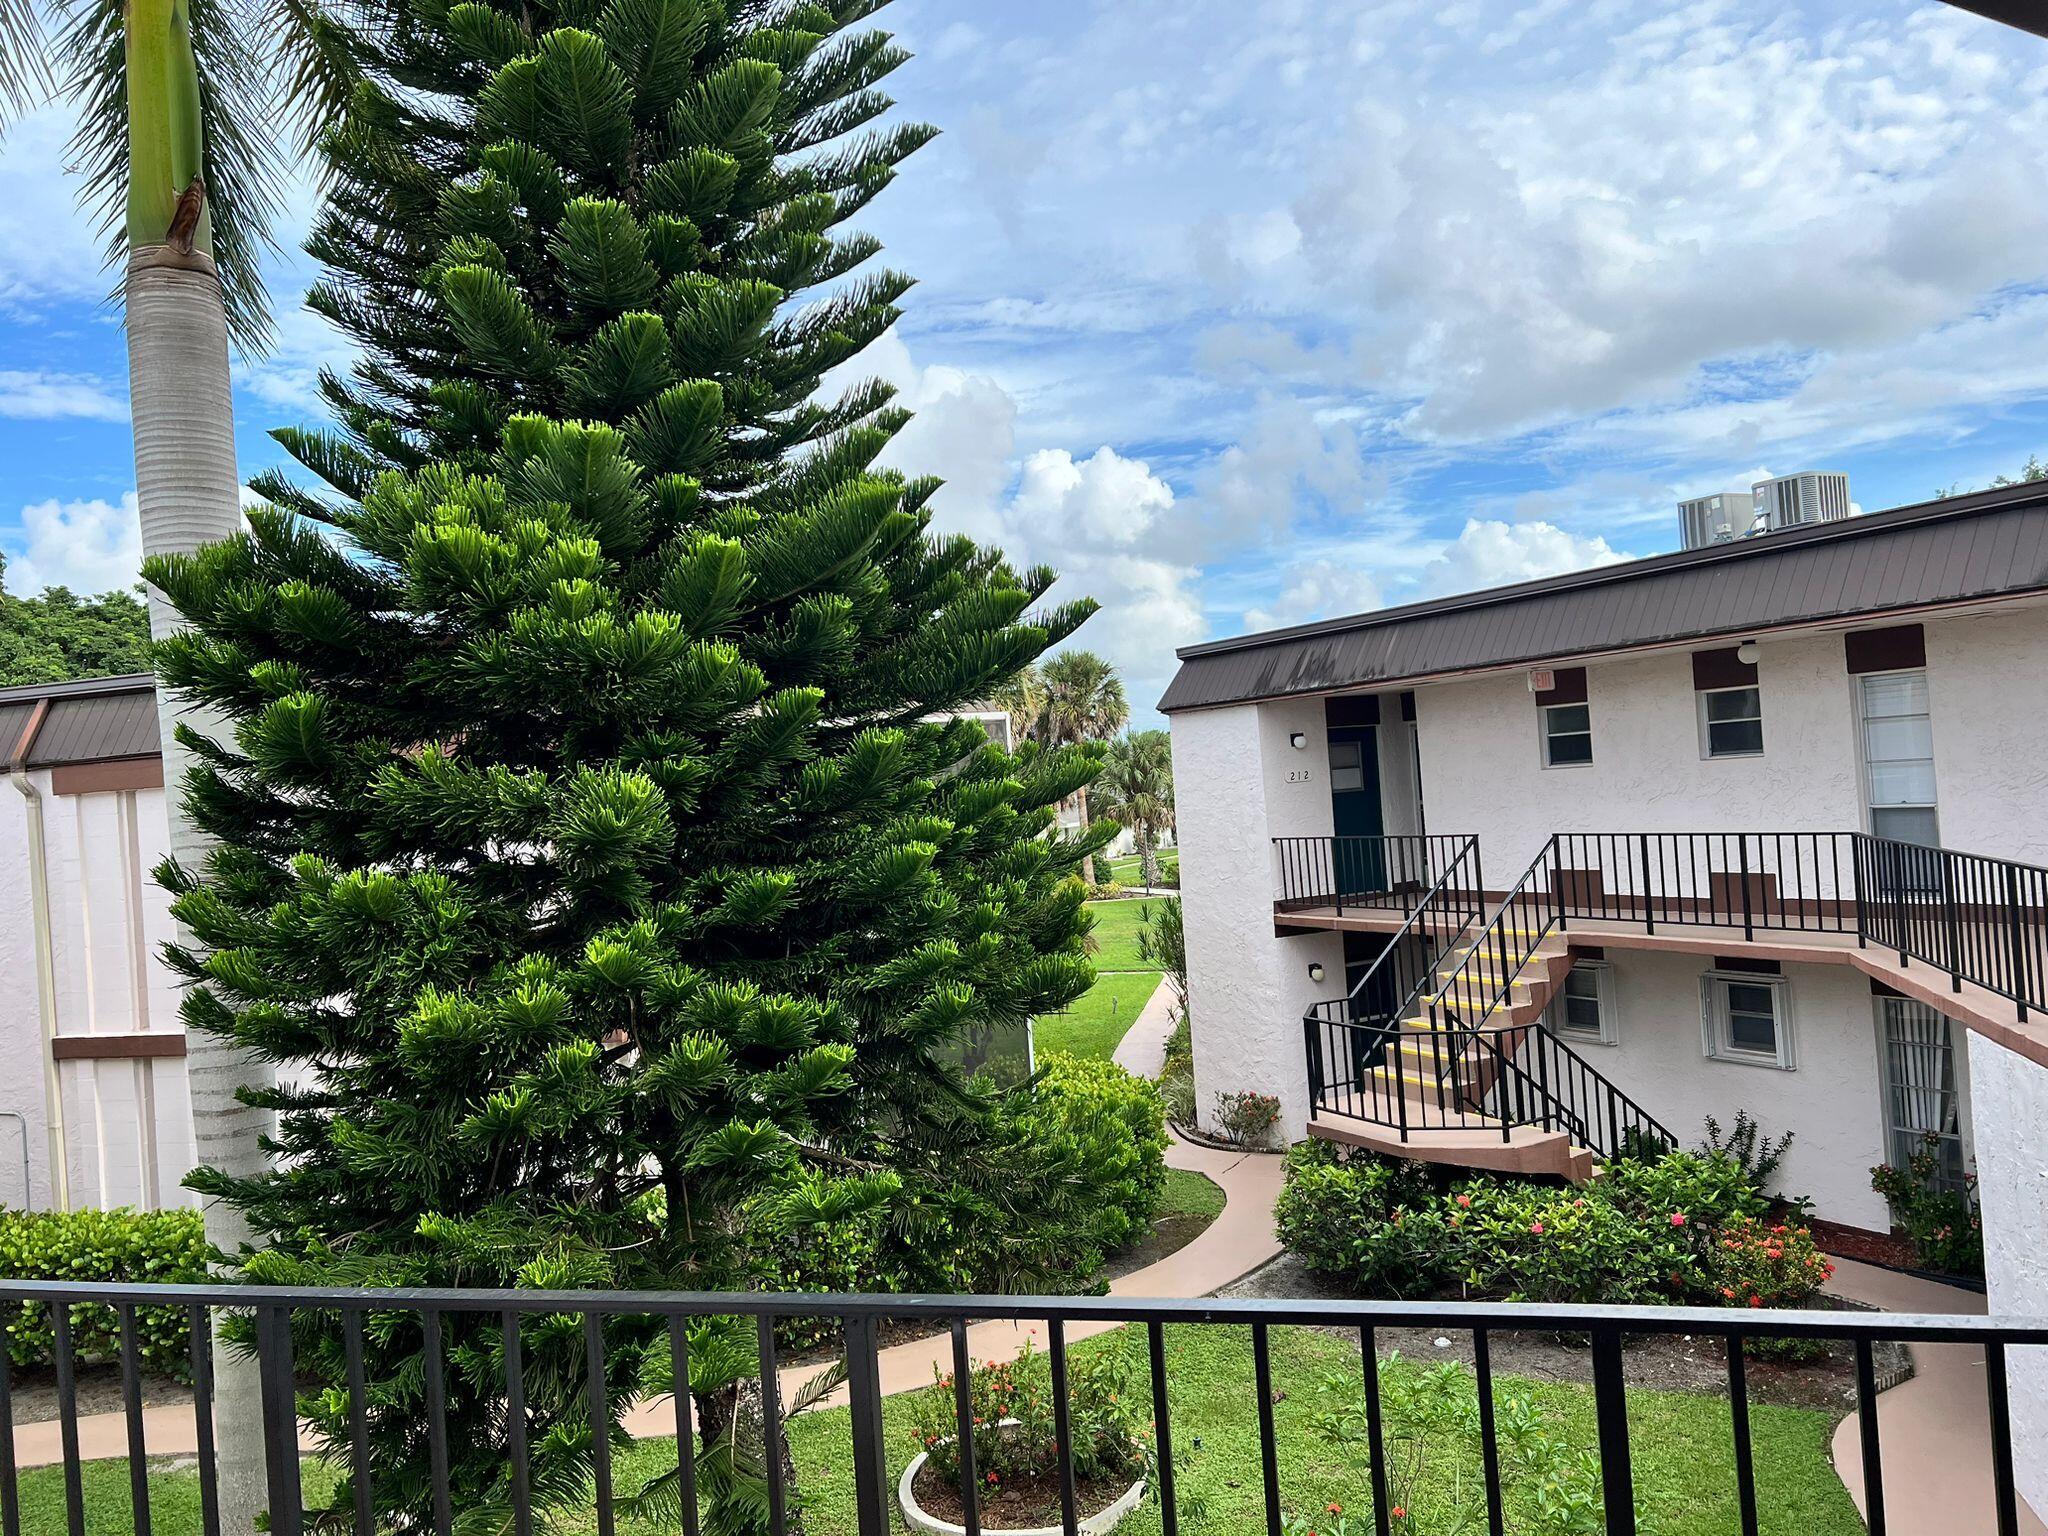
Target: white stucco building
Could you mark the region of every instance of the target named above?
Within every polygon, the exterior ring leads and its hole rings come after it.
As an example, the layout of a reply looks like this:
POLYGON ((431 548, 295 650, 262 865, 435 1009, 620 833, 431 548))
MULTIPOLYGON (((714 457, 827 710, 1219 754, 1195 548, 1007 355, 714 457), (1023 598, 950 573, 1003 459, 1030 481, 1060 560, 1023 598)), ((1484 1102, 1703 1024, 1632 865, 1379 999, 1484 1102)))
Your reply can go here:
POLYGON ((178 1184, 194 1160, 176 980, 157 953, 172 931, 167 897, 150 875, 167 850, 163 776, 152 679, 141 675, 0 690, 0 976, 0 1200, 0 1205, 92 1207, 188 1205, 196 1200, 178 1184))
MULTIPOLYGON (((1890 1223, 1869 1171, 1936 1137, 1950 1177, 1981 1176, 1993 1311, 2036 1313, 2048 1286, 2048 613, 2048 488, 2025 485, 1191 649, 1161 705, 1172 721, 1198 1099, 1247 1088, 1279 1096, 1286 1129, 1428 1159, 1579 1175, 1636 1129, 1696 1144, 1705 1119, 1750 1111, 1768 1131, 1797 1133, 1782 1185, 1812 1198, 1822 1219, 1881 1230, 1890 1223)), ((2048 1471, 2028 1493, 2048 1507, 2048 1471)))

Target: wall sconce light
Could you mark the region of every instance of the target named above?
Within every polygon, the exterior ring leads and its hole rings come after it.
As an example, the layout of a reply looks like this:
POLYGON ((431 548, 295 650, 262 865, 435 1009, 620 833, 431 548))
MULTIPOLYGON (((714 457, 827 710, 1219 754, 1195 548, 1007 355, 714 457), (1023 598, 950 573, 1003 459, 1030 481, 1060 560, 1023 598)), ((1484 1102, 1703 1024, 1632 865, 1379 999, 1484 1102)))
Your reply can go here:
POLYGON ((1310 982, 1320 984, 1325 978, 1325 967, 1320 962, 1310 962, 1307 968, 1310 982))
POLYGON ((1290 745, 1297 750, 1304 750, 1308 742, 1308 738, 1305 732, 1295 732, 1290 735, 1290 745))
POLYGON ((1755 665, 1760 657, 1760 647, 1752 640, 1745 640, 1736 647, 1735 654, 1737 661, 1744 665, 1755 665))

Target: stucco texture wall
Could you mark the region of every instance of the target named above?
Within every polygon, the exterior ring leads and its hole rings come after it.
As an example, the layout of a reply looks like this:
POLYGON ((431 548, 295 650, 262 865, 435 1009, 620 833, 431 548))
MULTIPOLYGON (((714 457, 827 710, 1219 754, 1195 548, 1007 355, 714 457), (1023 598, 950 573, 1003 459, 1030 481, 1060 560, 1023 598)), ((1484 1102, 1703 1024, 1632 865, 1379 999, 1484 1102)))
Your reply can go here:
POLYGON ((1416 690, 1424 801, 1431 832, 1479 835, 1489 884, 1498 890, 1512 884, 1554 831, 1631 832, 1734 830, 1854 830, 1863 822, 1853 703, 1839 635, 1769 641, 1760 649, 1759 684, 1763 697, 1765 753, 1761 757, 1702 758, 1689 652, 1683 650, 1593 664, 1587 670, 1594 757, 1588 765, 1550 768, 1542 765, 1538 709, 1522 671, 1444 683, 1416 690))
POLYGON ((2048 609, 2014 609, 1928 624, 1925 629, 1941 842, 1949 848, 2048 865, 2048 650, 2048 609))
MULTIPOLYGON (((2048 1144, 2041 1133, 2048 1124, 2048 1070, 1986 1038, 1972 1038, 1970 1056, 1973 1120, 1985 1241, 1989 1311, 1996 1315, 2041 1316, 2048 1293, 2048 1144)), ((2037 1513, 2048 1514, 2048 1349, 2012 1349, 2008 1359, 2016 1474, 2020 1492, 2037 1513)))
POLYGON ((1216 1094, 1250 1089, 1280 1097, 1286 1134, 1298 1135, 1308 1118, 1301 1014, 1316 1000, 1343 996, 1342 943, 1338 934, 1275 937, 1272 912, 1276 869, 1271 840, 1278 836, 1330 835, 1332 824, 1322 704, 1315 701, 1208 711, 1176 717, 1172 734, 1197 1097, 1201 1122, 1212 1125, 1216 1094), (1324 965, 1323 983, 1308 980, 1311 961, 1324 965), (1309 738, 1306 750, 1292 748, 1289 737, 1299 731, 1309 738))
POLYGON ((1609 949, 1609 993, 1618 1023, 1616 1045, 1604 1046, 1569 1037, 1567 1043, 1689 1146, 1699 1143, 1708 1114, 1729 1128, 1738 1110, 1747 1110, 1771 1136, 1796 1133, 1779 1181, 1786 1194, 1811 1196, 1821 1217, 1881 1231, 1890 1225, 1884 1203, 1869 1187, 1869 1169, 1885 1159, 1875 1011, 1867 977, 1848 966, 1787 966, 1797 1065, 1790 1070, 1706 1057, 1703 1049, 1701 975, 1712 966, 1710 956, 1609 949))

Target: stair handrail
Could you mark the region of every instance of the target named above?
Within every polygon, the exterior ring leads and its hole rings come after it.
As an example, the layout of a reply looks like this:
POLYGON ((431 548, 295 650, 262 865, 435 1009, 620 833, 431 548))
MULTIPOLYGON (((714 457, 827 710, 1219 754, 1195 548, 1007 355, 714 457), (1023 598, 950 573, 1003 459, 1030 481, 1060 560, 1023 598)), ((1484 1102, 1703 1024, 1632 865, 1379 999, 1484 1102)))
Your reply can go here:
MULTIPOLYGON (((1477 835, 1465 838, 1456 855, 1392 936, 1386 946, 1347 993, 1344 1001, 1351 1004, 1367 989, 1384 964, 1393 963, 1404 941, 1417 936, 1423 921, 1442 897, 1448 906, 1448 891, 1453 877, 1469 856, 1473 896, 1470 912, 1454 931, 1461 932, 1475 920, 1484 917, 1484 890, 1479 858, 1477 835)), ((1396 1017, 1403 1016, 1432 973, 1425 968, 1395 1009, 1396 1017)), ((1452 908, 1449 915, 1456 916, 1463 909, 1452 908)))
MULTIPOLYGON (((1559 924, 1559 904, 1554 882, 1540 888, 1545 901, 1543 922, 1510 970, 1504 940, 1506 920, 1514 913, 1525 894, 1535 894, 1538 875, 1555 866, 1557 837, 1554 832, 1486 922, 1456 969, 1428 999, 1432 1025, 1440 1020, 1447 996, 1478 958, 1483 960, 1490 935, 1494 954, 1500 959, 1503 978, 1499 989, 1479 1012, 1480 1021, 1490 1016, 1512 989, 1543 939, 1559 924)), ((1477 1023, 1467 1026, 1476 1033, 1477 1023)), ((1481 892, 1482 911, 1485 893, 1481 892)))
MULTIPOLYGON (((1526 1038, 1541 1034, 1541 1049, 1554 1050, 1581 1069, 1596 1093, 1617 1102, 1628 1111, 1630 1120, 1676 1149, 1679 1139, 1627 1093, 1553 1031, 1535 1022, 1514 1033, 1526 1038)), ((1522 1042, 1513 1054, 1502 1048, 1495 1032, 1482 1032, 1481 1048, 1491 1052, 1505 1074, 1514 1074, 1539 1101, 1547 1102, 1558 1119, 1577 1121, 1584 1145, 1609 1157, 1618 1154, 1620 1135, 1613 1138, 1618 1144, 1603 1150, 1592 1133, 1603 1118, 1613 1122, 1614 1116, 1593 1115, 1590 1122, 1543 1080, 1515 1059, 1522 1042)))

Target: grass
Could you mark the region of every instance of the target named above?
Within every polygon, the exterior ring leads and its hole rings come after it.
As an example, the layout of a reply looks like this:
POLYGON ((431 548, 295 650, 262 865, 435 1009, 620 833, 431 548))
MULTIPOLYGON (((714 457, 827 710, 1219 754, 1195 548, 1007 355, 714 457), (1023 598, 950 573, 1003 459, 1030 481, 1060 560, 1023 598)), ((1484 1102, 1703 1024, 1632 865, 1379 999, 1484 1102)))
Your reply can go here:
POLYGON ((1223 1211, 1226 1201, 1223 1189, 1207 1176, 1193 1171, 1168 1167, 1166 1171, 1166 1183, 1156 1218, 1165 1218, 1193 1216, 1212 1220, 1223 1211))
POLYGON ((1103 972, 1091 989, 1061 1013, 1040 1016, 1034 1023, 1034 1049, 1038 1056, 1055 1051, 1083 1057, 1110 1059, 1120 1041, 1161 981, 1158 971, 1103 972))
MULTIPOLYGON (((1107 861, 1098 861, 1099 866, 1107 868, 1107 878, 1126 885, 1143 883, 1143 862, 1141 856, 1132 853, 1107 861)), ((1178 850, 1162 850, 1158 860, 1161 879, 1173 880, 1178 878, 1178 850)))
POLYGON ((1138 949, 1138 934, 1143 916, 1159 903, 1153 899, 1115 899, 1085 903, 1086 909, 1093 920, 1092 934, 1098 948, 1089 958, 1098 971, 1158 970, 1143 958, 1138 949))
MULTIPOLYGON (((1183 1529, 1191 1536, 1232 1535, 1264 1526, 1251 1349, 1244 1328, 1174 1325, 1167 1333, 1183 1529)), ((1636 1484, 1654 1503, 1653 1536, 1718 1536, 1738 1526, 1728 1406, 1722 1399, 1645 1389, 1628 1393, 1636 1484)), ((1312 1421, 1334 1405, 1317 1387, 1333 1372, 1356 1384, 1356 1343, 1344 1336, 1276 1327, 1272 1340, 1279 1479, 1285 1509, 1321 1513, 1332 1501, 1355 1513, 1349 1528, 1371 1530, 1369 1482, 1361 1453, 1320 1437, 1312 1421)), ((1827 1457, 1834 1416, 1824 1412, 1759 1404, 1752 1407, 1760 1529, 1775 1536, 1858 1536, 1864 1528, 1827 1457)), ((848 1414, 842 1409, 805 1415, 788 1426, 804 1494, 807 1536, 856 1536, 848 1414)), ((1422 1531, 1485 1529, 1478 1468, 1455 1441, 1426 1445, 1426 1473, 1409 1494, 1422 1531)), ((1596 1446, 1591 1388, 1500 1377, 1497 1399, 1526 1398, 1540 1413, 1544 1431, 1578 1449, 1596 1446)), ((130 1536, 126 1467, 111 1461, 85 1469, 88 1536, 130 1536)), ((197 1483, 189 1470, 151 1475, 153 1527, 160 1536, 194 1536, 198 1529, 197 1483)), ((24 1536, 60 1536, 64 1529, 61 1473, 44 1467, 21 1474, 24 1536)), ((615 1485, 623 1491, 674 1465, 672 1441, 648 1440, 615 1458, 615 1485)), ((891 1487, 914 1451, 908 1398, 884 1404, 891 1487)), ((1119 1530, 1133 1536, 1156 1536, 1162 1527, 1156 1502, 1148 1502, 1119 1530)), ((1076 1353, 1109 1347, 1142 1351, 1142 1337, 1127 1330, 1077 1343, 1076 1353)), ((558 1524, 562 1536, 582 1536, 595 1528, 591 1516, 569 1511, 558 1524)), ((1510 1487, 1510 1530, 1533 1529, 1518 1489, 1510 1487)), ((622 1516, 620 1536, 656 1536, 663 1526, 622 1516)), ((333 1483, 327 1468, 308 1464, 308 1494, 333 1483)))

